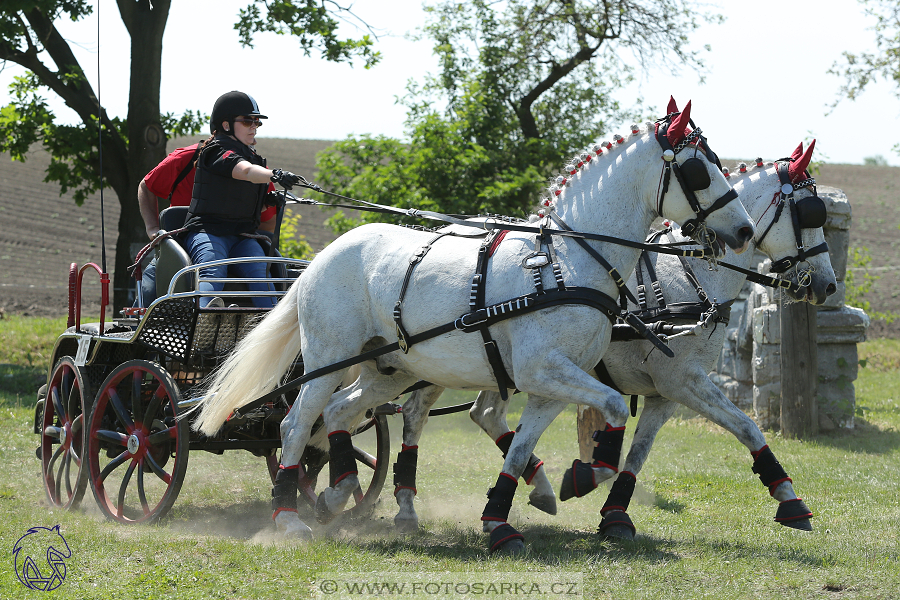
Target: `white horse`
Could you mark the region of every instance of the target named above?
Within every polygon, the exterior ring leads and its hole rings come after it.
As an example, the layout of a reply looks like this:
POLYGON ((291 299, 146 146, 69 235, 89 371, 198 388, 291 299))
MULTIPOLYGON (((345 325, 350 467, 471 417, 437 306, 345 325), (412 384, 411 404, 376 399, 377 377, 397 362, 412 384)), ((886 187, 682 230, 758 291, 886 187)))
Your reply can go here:
MULTIPOLYGON (((645 402, 626 461, 601 511, 603 519, 599 529, 602 534, 633 539, 635 528, 626 512, 638 474, 662 425, 670 418, 678 404, 691 408, 734 434, 752 453, 755 471, 780 503, 775 520, 789 527, 810 530, 809 511, 793 490, 792 484, 769 451, 764 437, 755 422, 726 398, 708 377, 719 355, 726 332, 725 326, 718 325, 707 335, 674 338, 669 343, 677 356, 668 359, 644 341, 614 342, 604 356, 605 379, 627 395, 645 395, 645 402)), ((804 154, 801 143, 788 160, 781 162, 782 176, 797 186, 792 200, 781 194, 783 184, 775 164, 755 165, 743 173, 737 171, 731 180, 757 227, 751 246, 765 252, 775 265, 784 265, 787 258, 793 265, 786 279, 798 285, 785 291, 795 300, 819 304, 836 291, 835 278, 828 253, 824 251, 824 205, 815 195, 814 182, 804 174, 814 147, 814 141, 804 154), (798 257, 798 249, 817 249, 817 255, 798 257), (794 216, 800 229, 794 229, 794 216)), ((649 253, 666 305, 677 312, 679 304, 700 304, 697 290, 676 256, 649 253)), ((509 442, 510 431, 506 422, 507 403, 494 391, 482 391, 469 415, 501 448, 509 442)), ((736 298, 746 279, 746 275, 721 267, 713 272, 694 262, 692 271, 707 297, 727 305, 736 298)), ((403 405, 404 426, 403 447, 417 446, 430 409, 442 392, 442 388, 431 387, 416 391, 403 405)), ((586 495, 620 465, 586 464, 576 461, 564 476, 560 499, 586 495)), ((400 509, 394 521, 400 530, 414 530, 419 522, 413 505, 415 472, 404 472, 402 451, 398 459, 395 495, 400 509)), ((529 504, 555 515, 555 496, 540 461, 534 457, 524 479, 533 486, 529 504)), ((753 252, 746 252, 728 262, 745 270, 752 264, 753 252)), ((648 283, 646 308, 660 308, 658 298, 648 283)), ((643 260, 638 265, 645 283, 651 279, 643 260)), ((627 286, 638 295, 638 280, 632 275, 627 286)), ((672 233, 667 241, 686 240, 684 236, 672 233)))
MULTIPOLYGON (((300 350, 308 373, 397 341, 399 328, 422 333, 438 327, 445 333, 420 341, 423 335, 413 334, 408 352, 389 352, 362 363, 362 374, 354 385, 333 394, 343 374, 339 369, 306 382, 282 426, 282 467, 273 490, 276 526, 287 534, 303 536, 312 532, 296 515, 297 467, 314 421, 322 413, 329 435, 333 486, 320 493, 317 510, 322 518, 339 513, 358 484, 348 426, 359 413, 394 398, 419 379, 459 390, 499 390, 498 377, 530 396, 522 422, 482 518, 491 533, 491 550, 523 551, 522 536, 506 522, 516 483, 541 433, 568 403, 586 404, 599 410, 611 424, 623 428, 629 410, 618 393, 586 374, 606 352, 612 327, 610 320, 597 318, 597 312, 612 314, 618 287, 610 273, 591 254, 596 252, 627 275, 633 270, 640 250, 615 243, 592 241, 580 246, 579 240, 554 234, 546 247, 553 263, 523 269, 523 259, 535 256, 536 234, 511 230, 487 263, 483 280, 473 286, 480 241, 449 236, 434 241, 434 234, 383 224, 370 224, 346 233, 320 253, 283 299, 241 343, 212 380, 195 427, 207 434, 215 432, 233 410, 274 389, 300 350), (493 344, 467 333, 489 323, 493 344), (483 293, 487 311, 474 312, 469 299, 483 293), (480 321, 482 315, 510 311, 511 319, 480 321), (394 312, 402 293, 402 317, 394 312), (515 314, 528 305, 542 310, 515 314), (549 307, 541 302, 555 299, 563 302, 549 307), (535 293, 537 281, 546 289, 535 293)), ((753 224, 720 171, 699 130, 689 131, 690 102, 684 110, 601 149, 566 181, 562 175, 554 187, 558 220, 576 231, 640 242, 659 213, 680 223, 692 222, 698 235, 706 229, 718 245, 744 251, 753 233, 753 224)), ((544 231, 559 230, 548 218, 540 223, 544 231)))

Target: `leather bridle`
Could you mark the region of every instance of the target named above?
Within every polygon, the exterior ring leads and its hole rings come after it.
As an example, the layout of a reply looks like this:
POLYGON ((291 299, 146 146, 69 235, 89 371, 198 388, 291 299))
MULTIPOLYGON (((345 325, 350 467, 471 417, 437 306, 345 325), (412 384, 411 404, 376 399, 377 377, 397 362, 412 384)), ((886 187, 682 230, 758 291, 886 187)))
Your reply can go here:
POLYGON ((657 213, 662 215, 663 204, 673 171, 689 204, 696 217, 680 225, 682 232, 690 237, 694 237, 700 231, 705 229, 705 221, 710 214, 722 208, 739 196, 733 188, 717 199, 709 208, 704 209, 695 195, 696 191, 707 189, 711 183, 708 171, 702 159, 697 156, 698 151, 702 151, 708 161, 714 163, 721 169, 721 164, 717 156, 710 148, 700 129, 691 122, 693 129, 683 140, 673 147, 667 138, 666 133, 673 117, 680 113, 673 113, 656 123, 656 138, 663 150, 662 158, 664 162, 662 178, 662 188, 657 201, 657 213), (679 165, 675 159, 678 153, 693 144, 696 154, 679 165))

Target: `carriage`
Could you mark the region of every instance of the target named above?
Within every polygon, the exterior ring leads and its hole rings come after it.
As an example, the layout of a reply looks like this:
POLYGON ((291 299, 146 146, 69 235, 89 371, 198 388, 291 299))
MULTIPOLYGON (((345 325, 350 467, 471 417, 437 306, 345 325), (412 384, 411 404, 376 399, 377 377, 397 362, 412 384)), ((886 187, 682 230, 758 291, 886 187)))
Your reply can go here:
MULTIPOLYGON (((323 522, 346 510, 359 515, 371 508, 385 481, 389 448, 385 415, 400 412, 392 400, 430 380, 438 387, 504 392, 515 387, 530 395, 515 435, 503 448, 506 461, 482 517, 492 551, 523 551, 522 537, 506 520, 518 479, 530 467, 537 438, 567 402, 589 405, 607 417, 606 430, 596 432, 593 464, 574 464, 564 477, 575 493, 617 472, 628 409, 617 390, 587 375, 618 330, 629 328, 668 358, 675 355, 666 344, 672 326, 650 327, 621 303, 623 296, 638 304, 614 263, 630 273, 643 250, 710 261, 711 270, 726 246, 739 253, 767 237, 768 253, 778 274, 793 269, 789 279, 774 278, 721 262, 749 279, 789 290, 793 297, 821 303, 836 287, 822 232, 826 210, 805 170, 813 147, 763 168, 752 219, 723 175, 699 128, 670 101, 669 115, 617 142, 597 144, 587 153, 565 168, 570 177, 558 176, 543 210, 525 224, 492 219, 469 220, 411 209, 379 208, 485 231, 483 236, 442 229, 422 232, 371 226, 347 234, 308 264, 271 258, 276 283, 296 282, 276 309, 254 326, 259 310, 239 305, 199 308, 199 266, 159 269, 166 293, 139 318, 115 322, 113 329, 80 326, 80 278, 84 271, 71 273, 73 323, 53 351, 56 363, 36 410, 35 432, 40 434, 45 489, 55 506, 73 505, 89 483, 105 515, 123 522, 156 521, 172 506, 181 484, 189 450, 246 449, 266 458, 273 484, 273 518, 280 533, 303 537, 312 532, 296 515, 296 495, 315 505, 317 519, 323 522), (640 244, 655 215, 676 221, 691 241, 640 244), (345 391, 340 383, 348 367, 363 363, 361 373, 345 391), (514 318, 553 308, 557 318, 535 321, 514 318), (330 485, 316 492, 317 475, 330 460, 330 485), (486 330, 494 326, 510 343, 501 348, 486 330), (370 454, 358 442, 366 433, 375 437, 370 454), (406 256, 405 278, 393 260, 406 256), (604 243, 605 259, 587 240, 604 243), (764 230, 753 231, 774 205, 764 230), (664 204, 672 175, 674 199, 664 204), (487 296, 485 282, 489 272, 495 283, 487 296), (584 352, 567 353, 573 339, 584 352), (611 189, 596 195, 600 179, 611 189), (794 190, 803 190, 807 197, 795 202, 794 190), (284 441, 280 466, 273 457, 284 441), (645 177, 661 166, 660 177, 645 177)), ((807 528, 810 514, 752 421, 744 414, 730 429, 751 450, 754 471, 780 504, 775 520, 791 527, 807 528)), ((404 428, 404 444, 393 473, 401 516, 415 494, 416 443, 404 428)), ((727 400, 717 390, 697 399, 671 398, 702 404, 717 423, 728 417, 727 400)), ((626 494, 601 510, 629 526, 626 494)), ((679 333, 697 332, 707 317, 679 333)))
MULTIPOLYGON (((155 522, 171 509, 181 489, 191 450, 221 454, 228 450, 245 450, 262 459, 273 480, 278 469, 277 450, 281 445, 279 425, 297 395, 288 391, 255 410, 233 417, 214 437, 193 432, 189 412, 198 386, 267 310, 252 306, 253 295, 281 296, 309 263, 284 257, 229 259, 217 263, 266 262, 275 292, 252 292, 246 289, 247 280, 229 277, 223 294, 231 303, 224 307, 199 307, 200 265, 192 265, 181 245, 169 237, 158 245, 157 300, 145 309, 126 309, 125 317, 107 321, 102 310, 100 323, 81 323, 81 291, 84 274, 102 270, 94 263, 69 268, 69 325, 55 343, 47 383, 38 390, 33 432, 41 437, 36 454, 42 463, 42 482, 51 506, 67 509, 78 506, 89 485, 99 508, 107 517, 122 523, 155 522)), ((352 432, 357 463, 367 466, 349 516, 362 515, 373 507, 388 474, 390 443, 385 408, 363 416, 352 432)), ((316 500, 317 476, 328 463, 328 452, 311 444, 302 459, 307 476, 300 482, 301 497, 312 506, 316 500)), ((161 215, 161 229, 173 231, 183 222, 186 207, 167 208, 161 215)), ((290 372, 303 374, 303 357, 296 357, 290 372)))

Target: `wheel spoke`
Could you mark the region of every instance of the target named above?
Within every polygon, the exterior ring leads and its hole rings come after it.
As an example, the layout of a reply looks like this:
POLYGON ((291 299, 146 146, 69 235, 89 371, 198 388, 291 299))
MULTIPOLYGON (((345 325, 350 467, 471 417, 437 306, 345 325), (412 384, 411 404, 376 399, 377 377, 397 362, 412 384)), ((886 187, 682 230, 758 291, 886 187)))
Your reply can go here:
POLYGON ((177 426, 173 426, 151 434, 147 437, 148 441, 154 446, 166 443, 170 440, 177 438, 177 426))
POLYGON ((53 387, 50 391, 51 400, 53 405, 56 416, 60 423, 65 423, 67 419, 65 409, 61 400, 58 387, 53 387))
POLYGON ((59 457, 63 451, 63 446, 59 445, 54 452, 48 464, 47 469, 48 473, 52 473, 56 462, 59 457))
POLYGON ((162 402, 168 399, 168 394, 165 386, 160 383, 153 395, 144 414, 143 422, 145 425, 151 423, 159 410, 162 402))
POLYGON ((375 470, 377 463, 377 459, 373 456, 365 451, 353 445, 353 453, 356 460, 360 462, 370 469, 375 470))
POLYGON ((60 382, 60 387, 67 396, 71 393, 72 388, 75 387, 73 383, 73 379, 75 378, 75 374, 68 366, 64 365, 62 374, 60 382))
POLYGON ((68 395, 67 399, 66 410, 67 420, 73 420, 71 416, 80 413, 80 403, 81 391, 77 385, 73 385, 68 395))
POLYGON ((99 475, 99 480, 104 483, 109 474, 124 463, 130 455, 126 450, 109 462, 99 475))
POLYGON ((64 476, 60 478, 64 479, 67 495, 67 497, 71 497, 73 495, 73 491, 71 486, 70 475, 70 467, 72 459, 72 453, 67 451, 63 459, 63 467, 60 471, 64 471, 64 476))
POLYGON ((142 468, 138 470, 138 494, 142 509, 145 515, 150 513, 149 503, 147 502, 145 490, 144 485, 144 476, 145 470, 142 468))
POLYGON ((145 462, 156 475, 163 481, 167 484, 167 485, 171 483, 172 479, 171 475, 163 470, 158 464, 149 452, 144 455, 145 462))
POLYGON ((111 386, 107 391, 110 406, 113 410, 118 420, 125 428, 129 433, 135 425, 118 395, 117 391, 111 386))
POLYGON ((120 516, 124 509, 124 505, 125 497, 128 485, 136 466, 139 462, 136 460, 132 460, 127 469, 123 477, 119 490, 116 507, 117 512, 120 516))
POLYGON ((131 400, 132 408, 132 416, 137 419, 141 413, 141 391, 144 373, 146 373, 142 370, 138 369, 132 373, 132 385, 131 392, 132 396, 131 400))
POLYGON ((103 442, 113 443, 113 444, 124 447, 127 446, 127 436, 121 433, 109 430, 97 430, 92 437, 103 442))

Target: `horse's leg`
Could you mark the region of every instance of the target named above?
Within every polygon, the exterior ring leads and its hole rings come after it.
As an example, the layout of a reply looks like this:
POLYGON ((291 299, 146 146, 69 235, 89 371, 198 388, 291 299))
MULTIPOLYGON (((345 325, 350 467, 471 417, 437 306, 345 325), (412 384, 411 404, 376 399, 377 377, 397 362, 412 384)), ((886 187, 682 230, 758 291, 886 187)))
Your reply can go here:
POLYGON ((628 507, 635 488, 636 477, 646 460, 656 436, 661 428, 669 419, 675 411, 677 404, 659 396, 645 397, 644 405, 637 424, 632 442, 623 467, 615 481, 601 510, 602 519, 597 532, 606 536, 627 539, 633 539, 636 532, 635 528, 627 512, 628 507))
MULTIPOLYGON (((586 404, 599 410, 607 420, 609 433, 606 438, 608 464, 618 464, 628 409, 621 395, 588 375, 564 355, 552 351, 537 364, 527 365, 532 368, 517 369, 517 385, 530 394, 497 483, 489 492, 489 499, 482 517, 485 529, 491 532, 490 550, 517 553, 524 550, 523 536, 507 522, 519 476, 523 473, 540 436, 567 403, 586 404)), ((607 478, 615 472, 614 468, 600 469, 599 477, 607 478)))
POLYGON ((417 378, 399 372, 389 376, 379 374, 374 365, 363 364, 361 376, 352 387, 335 394, 322 412, 329 439, 330 467, 331 487, 325 489, 319 494, 316 505, 317 519, 321 522, 327 522, 342 512, 347 502, 359 486, 355 456, 350 432, 363 412, 395 398, 411 385, 416 382, 417 378))
POLYGON ((792 481, 767 445, 765 438, 754 421, 725 397, 705 373, 698 370, 692 372, 677 385, 673 382, 660 382, 658 386, 660 393, 694 410, 729 431, 750 450, 754 461, 752 469, 779 504, 775 520, 785 526, 803 530, 811 530, 810 518, 812 514, 802 499, 798 498, 792 486, 792 481))
POLYGON ((339 371, 310 381, 303 386, 297 400, 280 425, 282 444, 282 456, 272 493, 273 519, 279 532, 286 536, 311 537, 312 530, 298 518, 297 511, 297 501, 298 483, 301 470, 300 460, 310 437, 312 425, 321 413, 331 396, 332 392, 342 380, 343 373, 339 371))
MULTIPOLYGON (((508 401, 503 400, 498 392, 490 391, 482 391, 477 398, 469 413, 470 418, 492 439, 501 450, 505 459, 515 433, 509 429, 507 419, 508 401)), ((527 485, 533 485, 534 488, 529 495, 529 504, 542 511, 552 515, 556 514, 557 510, 555 493, 543 467, 543 461, 532 454, 522 477, 527 485)))
POLYGON ((438 399, 445 388, 433 385, 413 392, 403 405, 403 438, 401 451, 394 466, 394 493, 399 509, 394 519, 395 527, 402 532, 416 531, 418 527, 418 518, 414 505, 414 498, 417 493, 415 480, 417 462, 418 444, 428 419, 429 410, 438 399))

